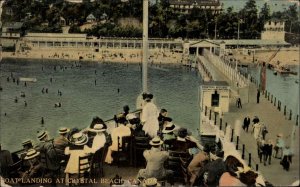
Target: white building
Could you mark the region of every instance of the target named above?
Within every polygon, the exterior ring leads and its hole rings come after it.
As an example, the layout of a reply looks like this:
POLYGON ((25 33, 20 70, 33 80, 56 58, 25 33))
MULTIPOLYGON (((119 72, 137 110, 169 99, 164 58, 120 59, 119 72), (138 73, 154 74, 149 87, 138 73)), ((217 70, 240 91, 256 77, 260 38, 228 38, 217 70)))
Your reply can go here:
POLYGON ((283 21, 275 21, 274 20, 266 22, 264 26, 264 30, 261 35, 261 39, 264 40, 285 41, 285 32, 284 30, 285 26, 285 22, 283 21))

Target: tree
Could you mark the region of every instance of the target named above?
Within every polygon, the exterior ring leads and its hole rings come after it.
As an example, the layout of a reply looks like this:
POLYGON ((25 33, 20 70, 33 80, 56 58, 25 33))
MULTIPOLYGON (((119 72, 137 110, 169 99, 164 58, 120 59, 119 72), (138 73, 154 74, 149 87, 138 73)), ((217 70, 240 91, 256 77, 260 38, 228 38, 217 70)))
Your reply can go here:
POLYGON ((257 30, 261 32, 264 28, 264 26, 265 22, 271 19, 270 10, 270 8, 268 4, 266 2, 261 9, 260 13, 259 14, 258 23, 257 30))
POLYGON ((255 0, 248 0, 245 5, 245 6, 239 13, 239 21, 238 19, 240 26, 240 35, 242 38, 246 38, 249 39, 258 37, 257 24, 258 20, 256 4, 255 0))

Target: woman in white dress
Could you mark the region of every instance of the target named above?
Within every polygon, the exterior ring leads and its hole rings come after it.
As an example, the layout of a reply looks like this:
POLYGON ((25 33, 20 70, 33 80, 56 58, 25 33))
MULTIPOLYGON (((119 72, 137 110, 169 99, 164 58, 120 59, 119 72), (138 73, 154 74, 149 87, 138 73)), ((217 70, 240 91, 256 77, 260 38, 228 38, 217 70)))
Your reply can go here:
POLYGON ((141 121, 143 125, 143 130, 144 130, 146 135, 148 135, 152 138, 156 137, 159 129, 159 120, 158 122, 159 111, 156 105, 151 101, 153 97, 153 95, 151 94, 146 94, 143 96, 146 102, 146 103, 143 108, 142 112, 141 121))

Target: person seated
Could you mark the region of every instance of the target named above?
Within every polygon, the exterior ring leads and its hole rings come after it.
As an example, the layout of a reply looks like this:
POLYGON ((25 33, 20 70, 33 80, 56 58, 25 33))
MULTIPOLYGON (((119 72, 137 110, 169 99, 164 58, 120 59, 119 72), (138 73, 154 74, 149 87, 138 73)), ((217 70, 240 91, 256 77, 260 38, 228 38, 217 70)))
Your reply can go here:
POLYGON ((174 124, 175 123, 169 122, 167 122, 167 123, 163 130, 162 129, 163 136, 162 134, 163 138, 162 137, 163 141, 176 139, 176 134, 175 136, 174 131, 176 127, 174 124))
MULTIPOLYGON (((71 139, 71 143, 65 150, 65 155, 69 155, 70 157, 68 161, 67 165, 65 169, 65 173, 69 175, 70 178, 75 177, 76 177, 79 172, 79 164, 78 166, 79 161, 79 157, 87 156, 88 154, 92 153, 92 149, 87 146, 88 139, 87 135, 82 133, 83 132, 78 132, 73 135, 71 139)), ((83 161, 83 162, 87 163, 89 161, 87 160, 83 161)), ((87 165, 83 165, 86 167, 89 167, 88 163, 87 165)))
POLYGON ((173 151, 184 152, 188 152, 188 149, 193 148, 198 148, 198 146, 194 139, 189 137, 188 138, 188 133, 186 128, 180 128, 178 131, 178 135, 176 139, 166 140, 165 141, 166 144, 170 145, 170 147, 169 149, 173 151))
POLYGON ((203 151, 201 151, 195 155, 194 155, 192 160, 191 161, 188 166, 188 170, 187 170, 190 177, 189 182, 192 186, 193 186, 199 172, 209 161, 210 146, 207 144, 206 144, 203 151))
POLYGON ((108 147, 108 151, 105 160, 105 162, 109 164, 112 164, 113 160, 112 154, 114 151, 118 151, 118 137, 121 139, 119 139, 121 146, 122 144, 122 137, 131 136, 131 129, 125 125, 128 123, 126 123, 127 121, 125 117, 120 117, 122 118, 118 118, 118 127, 114 128, 111 133, 112 145, 108 147))
POLYGON ((33 148, 33 144, 31 140, 26 140, 22 142, 22 145, 24 152, 20 154, 20 158, 23 160, 25 157, 28 151, 28 150, 33 148))
POLYGON ((225 161, 225 166, 226 170, 225 171, 222 175, 219 181, 219 186, 254 186, 256 182, 256 178, 258 177, 258 174, 251 170, 248 166, 243 164, 239 159, 232 155, 228 155, 225 161))
POLYGON ((0 166, 1 176, 5 178, 6 177, 8 177, 9 173, 9 166, 13 164, 13 161, 11 153, 7 150, 2 150, 2 146, 0 143, 0 166))
POLYGON ((158 179, 158 180, 163 179, 170 176, 173 172, 170 170, 166 170, 164 167, 164 162, 168 159, 169 155, 170 154, 166 151, 161 151, 161 146, 163 142, 158 136, 153 138, 150 142, 150 145, 153 147, 149 150, 145 150, 143 154, 145 159, 146 159, 147 164, 145 169, 140 169, 136 178, 141 179, 141 178, 145 179, 154 177, 158 179))
POLYGON ((102 146, 103 148, 106 142, 106 137, 104 133, 105 130, 106 132, 106 129, 105 129, 103 124, 96 124, 93 129, 89 129, 89 131, 97 133, 96 136, 94 136, 91 148, 94 153, 98 150, 102 148, 102 146))
POLYGON ((34 149, 29 149, 25 157, 24 156, 24 160, 29 162, 30 164, 30 168, 21 175, 23 181, 26 181, 31 179, 36 178, 42 177, 43 169, 43 165, 40 163, 39 158, 40 152, 34 149))
POLYGON ((92 121, 89 127, 91 129, 93 129, 96 124, 103 124, 104 128, 107 129, 107 127, 103 120, 97 116, 95 116, 92 120, 92 121))
POLYGON ((68 136, 68 134, 70 131, 71 130, 65 127, 60 127, 58 133, 60 134, 59 137, 55 138, 54 140, 54 144, 55 150, 57 154, 59 160, 65 160, 66 158, 64 152, 65 148, 69 145, 69 142, 67 138, 68 136))
POLYGON ((48 137, 48 133, 45 131, 43 130, 38 132, 37 137, 40 142, 35 146, 35 149, 46 156, 46 163, 43 163, 43 167, 48 171, 49 171, 50 175, 54 174, 58 174, 56 172, 59 168, 60 167, 59 162, 55 148, 53 143, 48 137))
POLYGON ((161 109, 158 117, 159 125, 161 131, 163 129, 163 125, 165 121, 165 117, 166 118, 168 113, 166 109, 161 109))

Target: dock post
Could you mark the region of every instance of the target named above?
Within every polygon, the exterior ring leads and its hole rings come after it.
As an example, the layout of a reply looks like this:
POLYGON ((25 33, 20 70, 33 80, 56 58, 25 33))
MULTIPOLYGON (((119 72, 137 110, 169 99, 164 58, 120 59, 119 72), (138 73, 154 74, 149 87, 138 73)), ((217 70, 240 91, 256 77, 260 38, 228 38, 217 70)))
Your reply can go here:
POLYGON ((242 147, 242 159, 246 158, 245 157, 245 144, 243 144, 242 147))
POLYGON ((258 171, 258 167, 259 167, 257 163, 256 165, 256 171, 258 171))
POLYGON ((271 95, 271 103, 273 103, 273 95, 271 95))
POLYGON ((233 142, 234 130, 235 129, 232 129, 231 136, 231 142, 233 142))
POLYGON ((218 124, 217 123, 217 112, 214 112, 214 116, 215 114, 214 119, 214 125, 218 124))
POLYGON ((207 114, 207 106, 205 106, 205 117, 207 114))
POLYGON ((211 108, 209 111, 209 120, 211 120, 211 108))
POLYGON ((227 124, 228 126, 227 122, 225 123, 224 134, 228 133, 226 132, 227 128, 227 124))
POLYGON ((249 153, 248 166, 251 167, 251 153, 249 153))
POLYGON ((296 118, 296 126, 298 126, 299 115, 297 115, 296 118))
POLYGON ((284 106, 284 115, 286 115, 286 106, 284 106))
POLYGON ((276 96, 274 99, 274 106, 276 106, 276 96))
POLYGON ((220 118, 220 130, 222 130, 222 118, 220 118))
POLYGON ((237 136, 236 149, 237 151, 239 147, 239 136, 237 136))
POLYGON ((268 93, 268 102, 270 99, 270 93, 268 93))
POLYGON ((265 98, 267 98, 267 90, 265 90, 265 98))
POLYGON ((292 110, 290 110, 289 120, 293 119, 292 118, 292 110))
POLYGON ((279 100, 278 101, 277 108, 280 112, 281 108, 281 104, 279 100))

